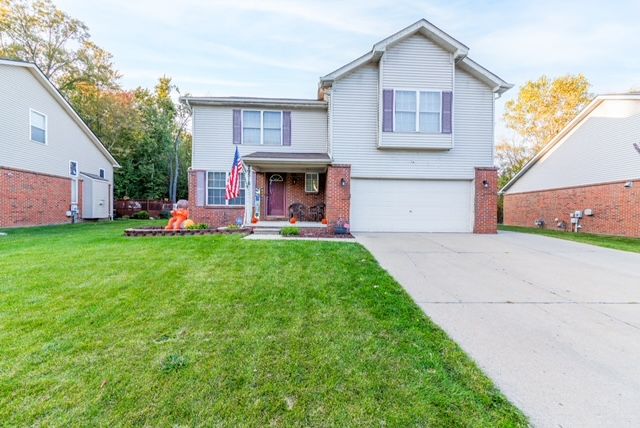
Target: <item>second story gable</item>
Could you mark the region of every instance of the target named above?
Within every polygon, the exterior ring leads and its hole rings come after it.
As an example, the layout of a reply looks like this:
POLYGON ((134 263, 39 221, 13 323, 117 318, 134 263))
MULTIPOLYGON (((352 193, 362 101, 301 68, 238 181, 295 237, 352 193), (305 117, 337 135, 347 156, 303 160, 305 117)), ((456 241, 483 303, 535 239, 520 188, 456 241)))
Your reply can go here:
POLYGON ((214 169, 226 170, 237 146, 242 156, 257 152, 285 153, 289 152, 306 153, 327 153, 327 102, 314 100, 245 98, 231 97, 189 97, 183 99, 191 108, 193 116, 193 168, 214 169))

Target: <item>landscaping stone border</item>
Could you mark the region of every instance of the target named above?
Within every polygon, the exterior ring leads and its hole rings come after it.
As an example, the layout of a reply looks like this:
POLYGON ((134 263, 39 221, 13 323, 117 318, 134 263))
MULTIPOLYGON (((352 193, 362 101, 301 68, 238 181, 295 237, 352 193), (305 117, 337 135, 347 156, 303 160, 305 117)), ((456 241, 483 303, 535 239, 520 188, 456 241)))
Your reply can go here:
POLYGON ((181 230, 166 230, 162 228, 129 228, 124 231, 125 236, 132 237, 159 236, 192 236, 215 235, 221 235, 238 234, 247 235, 252 233, 252 228, 245 228, 230 230, 224 228, 181 230))

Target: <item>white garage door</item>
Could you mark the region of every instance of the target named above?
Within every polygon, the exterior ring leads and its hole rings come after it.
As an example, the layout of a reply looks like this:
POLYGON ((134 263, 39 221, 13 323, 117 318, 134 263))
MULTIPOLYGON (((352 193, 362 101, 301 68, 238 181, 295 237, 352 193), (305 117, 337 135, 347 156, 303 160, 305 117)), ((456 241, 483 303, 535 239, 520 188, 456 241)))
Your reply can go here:
POLYGON ((351 179, 351 230, 357 232, 466 232, 472 232, 473 212, 473 181, 406 180, 358 179, 351 179))

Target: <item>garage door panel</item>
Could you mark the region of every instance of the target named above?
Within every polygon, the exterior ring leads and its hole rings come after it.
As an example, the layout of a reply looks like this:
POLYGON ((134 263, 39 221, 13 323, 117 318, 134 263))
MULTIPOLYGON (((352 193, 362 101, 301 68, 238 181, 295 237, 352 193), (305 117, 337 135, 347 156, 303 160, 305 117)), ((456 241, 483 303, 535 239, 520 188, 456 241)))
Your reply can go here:
POLYGON ((404 180, 382 180, 352 179, 351 188, 351 227, 353 231, 368 232, 384 231, 395 232, 411 231, 428 232, 470 232, 472 228, 472 181, 404 180))

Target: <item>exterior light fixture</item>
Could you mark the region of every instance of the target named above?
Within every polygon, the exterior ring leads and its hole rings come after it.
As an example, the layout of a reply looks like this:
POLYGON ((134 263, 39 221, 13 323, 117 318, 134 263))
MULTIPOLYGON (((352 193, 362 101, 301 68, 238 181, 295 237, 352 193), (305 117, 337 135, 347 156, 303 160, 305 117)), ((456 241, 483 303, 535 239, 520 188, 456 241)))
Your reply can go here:
POLYGON ((489 182, 487 180, 483 180, 482 184, 484 188, 488 188, 489 186, 489 182))
POLYGON ((345 187, 347 184, 347 182, 345 178, 341 178, 341 179, 340 183, 341 187, 345 187))
POLYGON ((631 181, 627 181, 624 185, 625 188, 632 188, 633 186, 633 182, 631 181))

